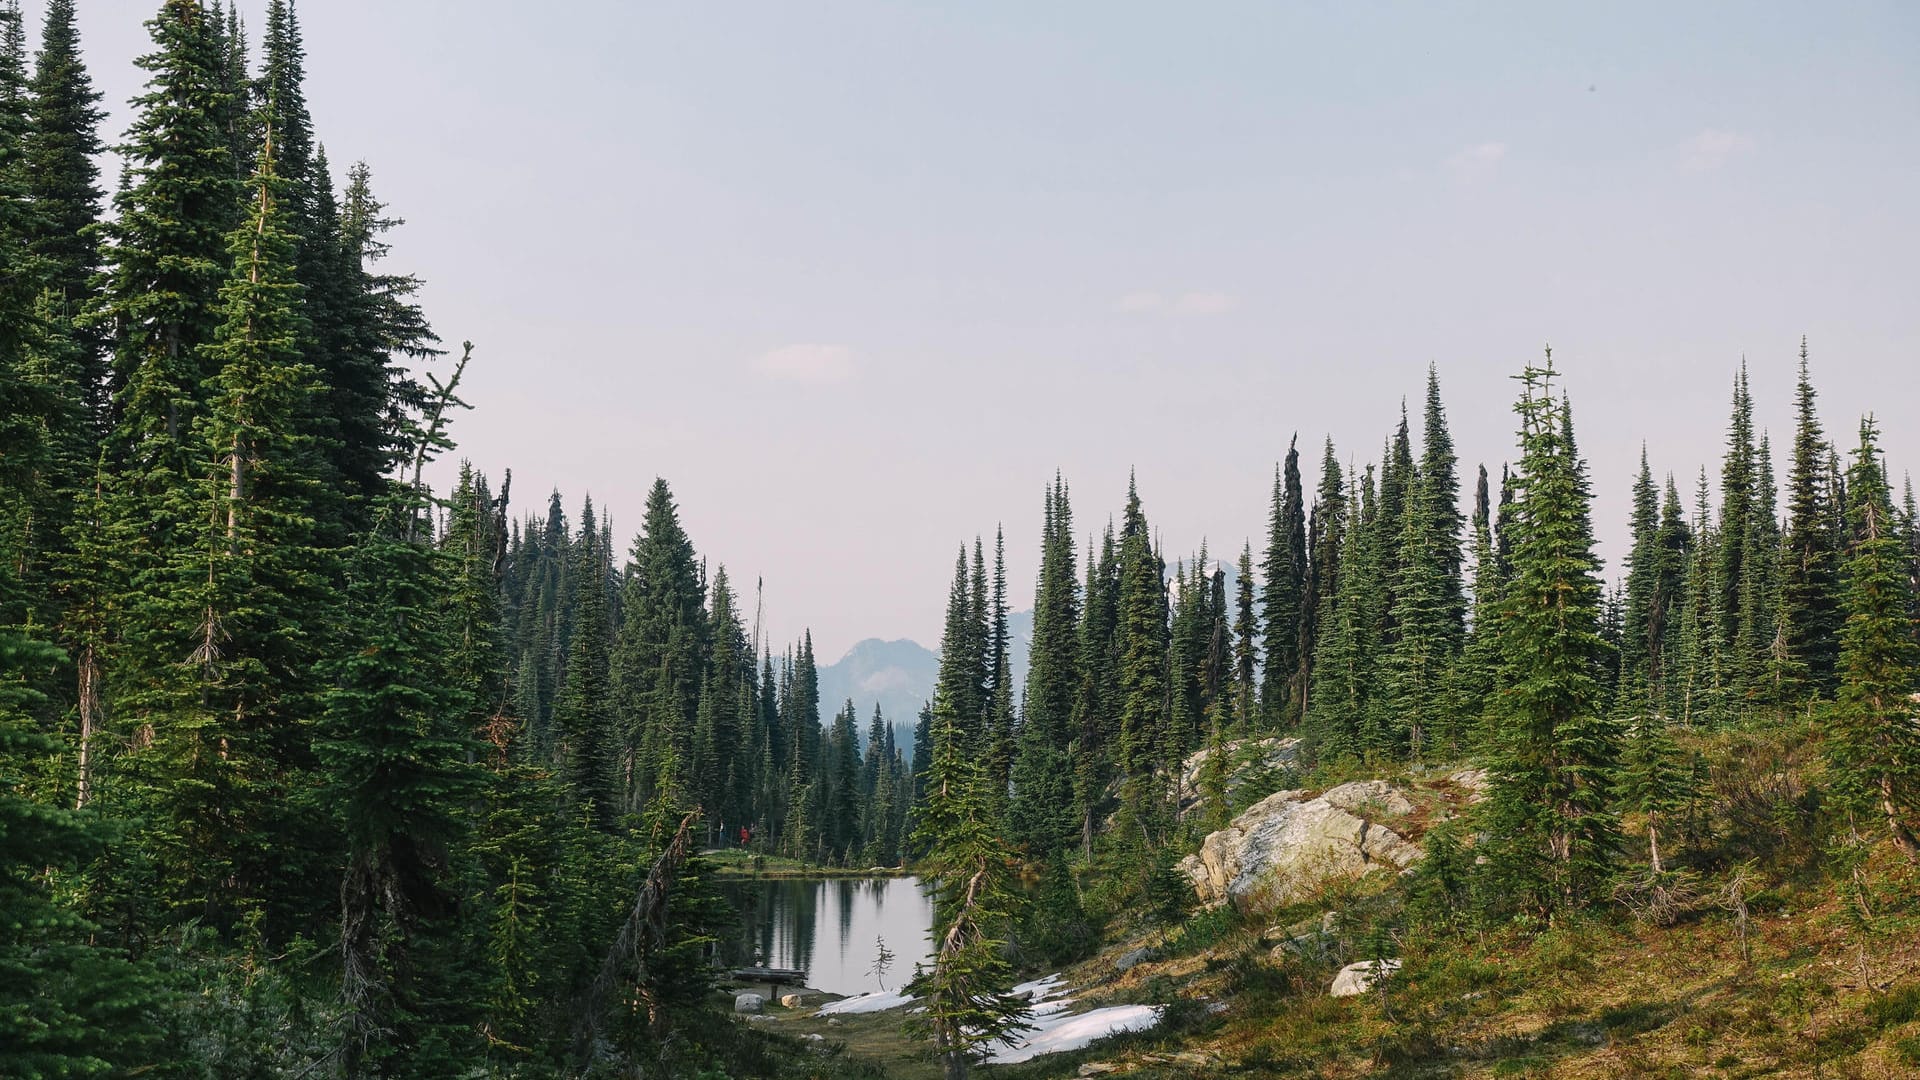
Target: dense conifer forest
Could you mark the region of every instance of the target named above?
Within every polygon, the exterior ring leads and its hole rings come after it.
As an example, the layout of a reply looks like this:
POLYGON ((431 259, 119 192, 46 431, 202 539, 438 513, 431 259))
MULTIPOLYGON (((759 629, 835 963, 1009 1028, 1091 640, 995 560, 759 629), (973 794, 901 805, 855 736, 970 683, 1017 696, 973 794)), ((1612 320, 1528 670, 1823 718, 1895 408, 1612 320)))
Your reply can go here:
MULTIPOLYGON (((935 695, 916 719, 822 701, 812 640, 766 641, 758 586, 701 557, 661 479, 629 541, 590 498, 513 502, 511 474, 462 463, 450 491, 429 489, 430 464, 456 457, 463 373, 507 358, 442 342, 394 256, 396 218, 364 163, 334 171, 305 105, 303 37, 292 4, 271 0, 255 56, 237 10, 204 0, 159 3, 116 191, 100 183, 107 138, 68 0, 51 0, 39 28, 0 1, 0 706, 0 1076, 874 1076, 873 1071, 731 1017, 711 947, 730 925, 712 853, 734 848, 818 867, 912 867, 934 892, 933 958, 909 983, 926 1008, 907 1022, 946 1076, 959 1077, 1029 1016, 1010 988, 1023 973, 1084 961, 1145 925, 1168 947, 1219 925, 1176 862, 1272 791, 1467 762, 1487 769, 1487 794, 1468 823, 1435 828, 1419 866, 1352 914, 1376 960, 1703 906, 1730 873, 1809 881, 1863 926, 1906 925, 1919 822, 1920 517, 1869 416, 1826 427, 1808 353, 1754 372, 1763 392, 1792 390, 1798 422, 1776 459, 1745 366, 1730 370, 1725 454, 1709 469, 1642 451, 1623 565, 1602 566, 1574 412, 1550 353, 1519 370, 1511 462, 1459 462, 1437 370, 1374 455, 1291 439, 1272 479, 1268 535, 1225 551, 1164 552, 1143 492, 1130 485, 1112 518, 1089 518, 1063 475, 1044 480, 1029 673, 1015 685, 1007 624, 1026 587, 1007 581, 1005 535, 969 539, 954 556, 935 695), (1729 826, 1723 819, 1726 739, 1767 741, 1816 777, 1729 826), (1229 775, 1240 747, 1279 735, 1301 740, 1285 774, 1229 775)), ((1413 1038, 1375 1044, 1364 1067, 1392 1070, 1433 1049, 1413 1038)), ((1291 994, 1234 967, 1250 1009, 1291 994)), ((1268 1060, 1269 1074, 1317 1075, 1317 1060, 1268 1060)))

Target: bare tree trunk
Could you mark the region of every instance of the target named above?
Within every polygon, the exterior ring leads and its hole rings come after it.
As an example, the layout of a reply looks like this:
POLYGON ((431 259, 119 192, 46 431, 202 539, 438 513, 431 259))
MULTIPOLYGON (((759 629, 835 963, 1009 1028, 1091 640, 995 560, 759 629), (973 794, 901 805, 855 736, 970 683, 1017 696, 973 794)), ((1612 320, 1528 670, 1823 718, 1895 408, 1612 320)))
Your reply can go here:
POLYGON ((1887 818, 1894 844, 1909 862, 1920 863, 1920 843, 1901 817, 1895 797, 1893 781, 1890 774, 1882 773, 1879 779, 1882 809, 1887 818))
POLYGON ((98 725, 100 700, 98 655, 94 646, 90 644, 82 649, 77 666, 77 694, 80 725, 77 770, 76 809, 83 809, 91 798, 91 742, 98 725))

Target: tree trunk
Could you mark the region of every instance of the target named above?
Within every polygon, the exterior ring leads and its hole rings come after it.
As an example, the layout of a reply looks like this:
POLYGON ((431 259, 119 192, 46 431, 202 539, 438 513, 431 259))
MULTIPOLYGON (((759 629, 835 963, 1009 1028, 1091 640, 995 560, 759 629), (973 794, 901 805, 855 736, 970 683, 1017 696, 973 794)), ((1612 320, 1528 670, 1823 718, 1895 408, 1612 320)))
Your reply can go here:
POLYGON ((1882 773, 1879 780, 1882 808, 1886 816, 1895 846, 1910 862, 1920 863, 1920 843, 1901 817, 1895 797, 1892 776, 1887 773, 1882 773))
POLYGON ((98 656, 93 645, 89 644, 81 652, 77 666, 77 692, 80 727, 78 751, 76 809, 83 809, 91 797, 91 742, 98 723, 98 713, 100 701, 98 656))

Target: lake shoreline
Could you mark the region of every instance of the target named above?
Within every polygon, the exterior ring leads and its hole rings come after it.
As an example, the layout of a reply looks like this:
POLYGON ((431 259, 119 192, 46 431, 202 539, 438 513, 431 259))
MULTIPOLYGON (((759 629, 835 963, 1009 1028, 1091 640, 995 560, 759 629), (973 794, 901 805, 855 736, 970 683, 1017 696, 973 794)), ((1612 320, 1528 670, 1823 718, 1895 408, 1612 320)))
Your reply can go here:
POLYGON ((780 856, 755 856, 737 849, 721 849, 702 852, 700 856, 708 865, 714 877, 732 880, 834 880, 912 877, 912 870, 908 867, 834 867, 807 863, 780 856))

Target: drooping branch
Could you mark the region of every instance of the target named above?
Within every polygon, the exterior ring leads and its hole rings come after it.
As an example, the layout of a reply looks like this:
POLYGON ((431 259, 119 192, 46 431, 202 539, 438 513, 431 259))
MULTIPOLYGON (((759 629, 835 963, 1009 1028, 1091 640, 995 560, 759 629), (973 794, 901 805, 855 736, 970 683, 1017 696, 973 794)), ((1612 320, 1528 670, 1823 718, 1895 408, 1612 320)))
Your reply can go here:
MULTIPOLYGON (((683 818, 670 842, 654 863, 636 895, 635 901, 606 955, 600 971, 584 995, 574 1041, 575 1059, 585 1061, 598 1039, 609 1000, 621 978, 623 966, 631 963, 636 980, 644 977, 649 959, 665 942, 667 908, 674 883, 692 852, 692 830, 702 814, 697 808, 683 818)), ((648 1001, 649 1021, 657 1025, 660 1019, 657 1004, 648 1001)))

